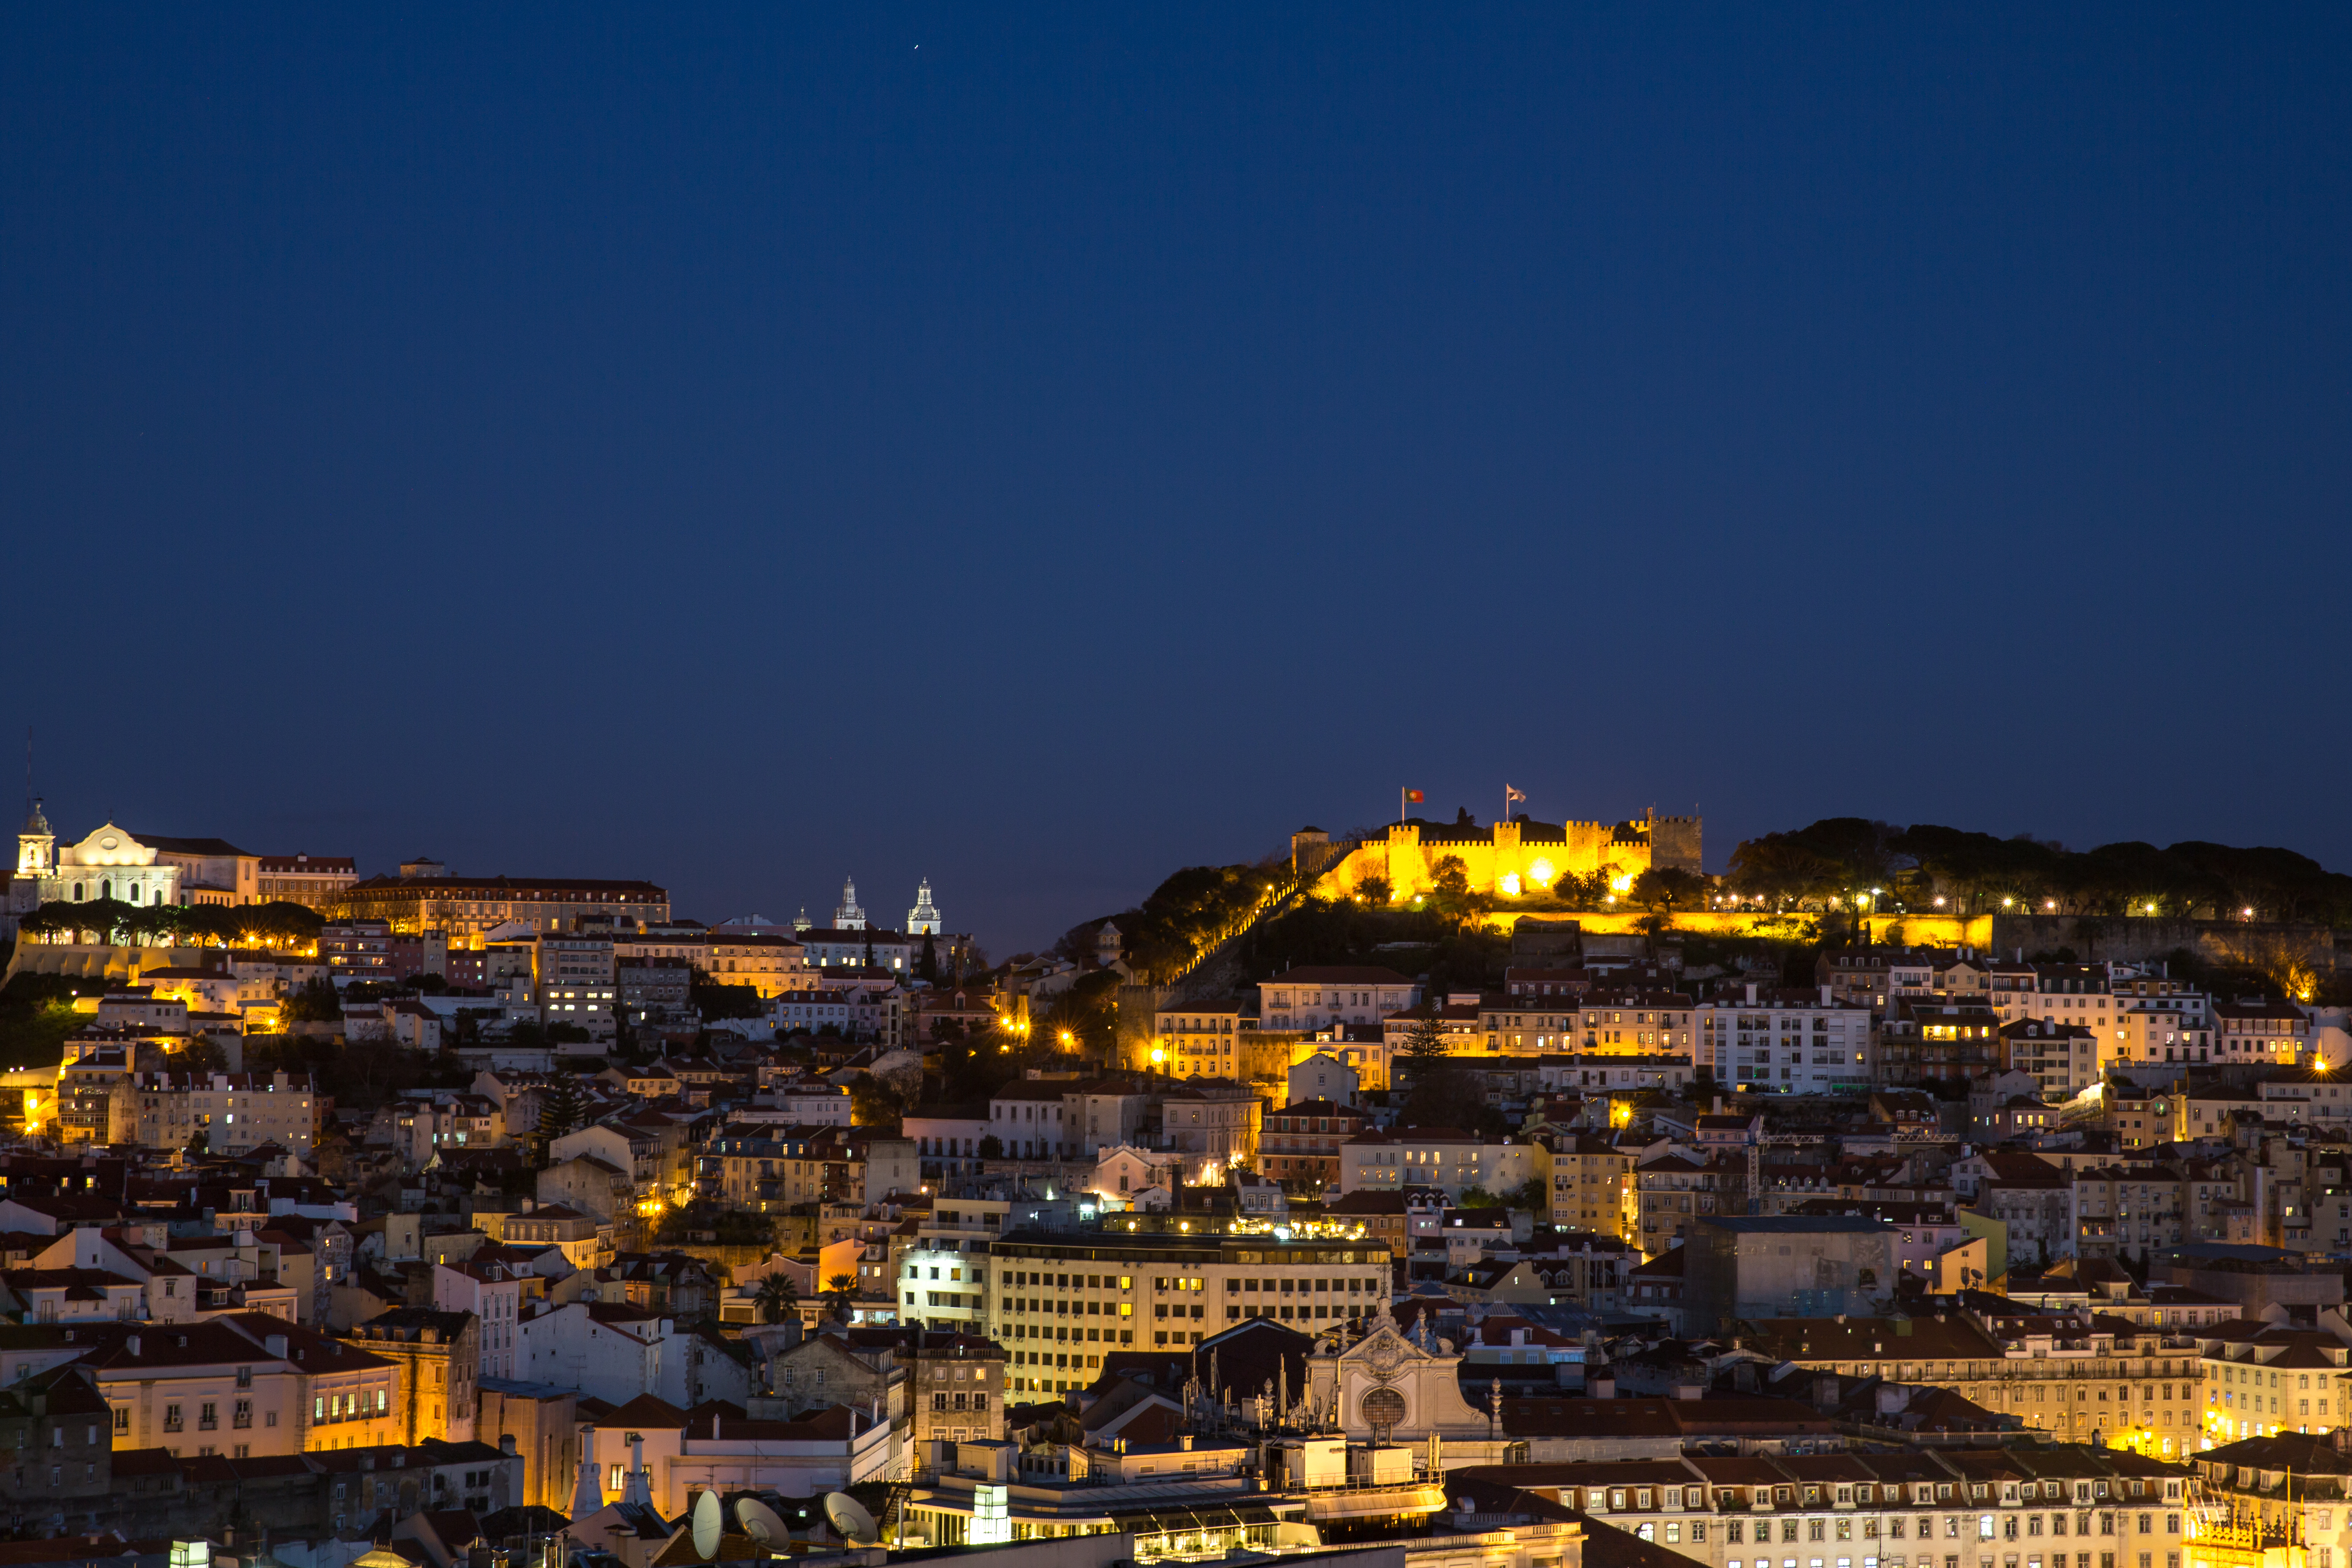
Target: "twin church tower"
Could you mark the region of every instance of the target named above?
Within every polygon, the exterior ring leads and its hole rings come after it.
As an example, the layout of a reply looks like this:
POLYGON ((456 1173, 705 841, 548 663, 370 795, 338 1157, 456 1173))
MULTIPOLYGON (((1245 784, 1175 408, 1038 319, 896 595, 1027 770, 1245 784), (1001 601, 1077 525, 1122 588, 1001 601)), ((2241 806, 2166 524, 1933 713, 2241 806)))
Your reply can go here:
MULTIPOLYGON (((944 928, 927 878, 919 882, 916 906, 908 913, 904 930, 907 936, 941 935, 944 928)), ((853 878, 845 879, 842 897, 830 929, 840 931, 862 931, 869 928, 869 918, 858 902, 853 878)), ((805 931, 813 926, 804 908, 793 922, 795 931, 805 931)))

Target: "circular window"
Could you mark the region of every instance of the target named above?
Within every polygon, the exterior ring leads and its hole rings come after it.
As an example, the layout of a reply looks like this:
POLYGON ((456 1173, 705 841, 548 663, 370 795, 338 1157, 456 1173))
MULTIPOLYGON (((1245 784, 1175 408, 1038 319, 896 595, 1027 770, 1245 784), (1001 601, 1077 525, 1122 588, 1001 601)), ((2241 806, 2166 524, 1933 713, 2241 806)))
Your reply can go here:
POLYGON ((100 846, 102 849, 110 850, 118 847, 119 840, 110 835, 102 838, 100 846))
POLYGON ((1402 1394, 1392 1388, 1381 1387, 1371 1391, 1363 1397, 1360 1407, 1361 1417, 1367 1425, 1377 1427, 1392 1427, 1404 1420, 1407 1413, 1405 1402, 1402 1394))

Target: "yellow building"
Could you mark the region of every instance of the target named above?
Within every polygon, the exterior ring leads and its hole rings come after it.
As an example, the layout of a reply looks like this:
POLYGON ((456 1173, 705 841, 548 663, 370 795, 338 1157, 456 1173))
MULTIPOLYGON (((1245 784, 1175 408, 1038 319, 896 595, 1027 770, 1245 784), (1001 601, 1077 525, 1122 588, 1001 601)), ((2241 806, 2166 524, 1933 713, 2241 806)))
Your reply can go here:
POLYGON ((1470 889, 1508 898, 1543 893, 1566 876, 1588 877, 1605 870, 1619 891, 1630 888, 1633 878, 1654 866, 1700 872, 1702 827, 1699 817, 1658 817, 1654 813, 1630 822, 1546 824, 1520 817, 1483 827, 1410 819, 1390 825, 1382 837, 1366 838, 1325 871, 1315 890, 1328 897, 1353 897, 1360 884, 1374 878, 1387 881, 1392 900, 1405 901, 1432 889, 1439 863, 1449 856, 1461 859, 1470 889))

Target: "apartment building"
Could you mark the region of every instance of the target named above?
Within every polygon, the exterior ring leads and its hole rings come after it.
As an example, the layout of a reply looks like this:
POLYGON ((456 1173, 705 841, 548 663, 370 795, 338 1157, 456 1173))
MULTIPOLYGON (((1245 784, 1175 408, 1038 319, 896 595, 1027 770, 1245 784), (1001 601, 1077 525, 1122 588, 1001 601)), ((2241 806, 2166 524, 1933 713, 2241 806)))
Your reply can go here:
POLYGON ((828 1167, 843 1160, 838 1131, 828 1124, 736 1121, 708 1140, 694 1155, 695 1188, 698 1196, 719 1199, 730 1207, 772 1214, 827 1197, 828 1167))
POLYGON ((1827 984, 1811 990, 1765 987, 1750 982, 1743 995, 1704 1003, 1696 1007, 1697 1042, 1693 1065, 1711 1072, 1717 1082, 1764 1091, 1795 1094, 1838 1094, 1865 1092, 1871 1088, 1871 1014, 1865 1004, 1837 1000, 1827 984))
POLYGON ((1261 1026, 1268 1031, 1308 1033, 1343 1024, 1379 1026, 1389 1016, 1419 1002, 1419 986, 1403 975, 1379 966, 1299 966, 1258 984, 1261 1026))
POLYGON ((295 902, 322 912, 332 905, 340 894, 357 881, 355 859, 346 857, 317 857, 299 853, 292 856, 262 856, 257 858, 258 901, 295 902))
POLYGON ((733 930, 724 924, 710 929, 704 962, 713 981, 722 984, 752 986, 762 999, 772 999, 788 991, 805 989, 815 984, 803 945, 798 942, 780 935, 733 930))
POLYGON ((2001 1044, 1998 1034, 2002 1021, 1989 1001, 1962 1001, 1898 995, 1890 998, 1879 1031, 1874 1070, 1879 1082, 1907 1085, 1927 1079, 1965 1081, 2000 1066, 2001 1044))
POLYGON ((403 1307, 387 1311, 352 1328, 350 1340, 401 1369, 400 1386, 394 1396, 394 1412, 401 1419, 401 1444, 414 1445, 428 1438, 455 1443, 476 1439, 478 1407, 479 1324, 470 1314, 425 1307, 403 1307))
POLYGON ((1694 1039, 1694 1003, 1685 994, 1652 990, 1586 990, 1571 993, 1530 989, 1482 998, 1478 1007, 1477 1034, 1488 1052, 1516 1055, 1559 1051, 1608 1056, 1653 1056, 1691 1052, 1694 1039))
POLYGON ((1341 1194, 1365 1189, 1400 1191, 1412 1186, 1431 1186, 1444 1191, 1449 1201, 1458 1202, 1465 1187, 1479 1186, 1490 1193, 1502 1193, 1542 1173, 1538 1164, 1549 1155, 1534 1143, 1489 1141, 1482 1135, 1450 1128, 1411 1127, 1364 1131, 1345 1142, 1339 1150, 1341 1194))
POLYGON ((2000 1048, 2007 1069, 2026 1073, 2035 1080, 2040 1099, 2053 1104, 2060 1103, 2103 1079, 2101 1043, 2097 1033, 2090 1026, 2034 1016, 2021 1016, 1999 1026, 2000 1048))
POLYGON ((321 1106, 309 1074, 290 1075, 281 1071, 268 1075, 238 1074, 142 1073, 131 1081, 125 1091, 139 1143, 156 1149, 182 1149, 201 1131, 209 1153, 236 1155, 265 1143, 276 1144, 306 1162, 311 1158, 320 1127, 321 1106))
POLYGON ((2011 1415, 2058 1443, 2132 1442, 2150 1455, 2179 1458, 2197 1451, 2201 1440, 2203 1358, 2198 1342, 2180 1331, 2146 1327, 2085 1310, 2049 1311, 2021 1306, 2005 1310, 1904 1318, 1785 1319, 1759 1323, 1759 1337, 1748 1342, 1767 1355, 1846 1375, 1942 1385, 1988 1410, 2011 1415))
POLYGON ((522 1375, 520 1324, 525 1294, 522 1279, 512 1263, 502 1258, 479 1254, 465 1260, 436 1262, 432 1272, 433 1306, 442 1311, 467 1314, 478 1326, 475 1341, 478 1357, 476 1378, 512 1379, 522 1375))
POLYGON ((2021 1449, 1924 1449, 1813 1455, 1702 1455, 1471 1470, 1472 1528, 1489 1528, 1513 1519, 1514 1491, 1582 1510, 1611 1526, 1711 1568, 1786 1568, 1798 1563, 1855 1568, 2062 1567, 2183 1568, 2198 1482, 2189 1468, 2117 1450, 2068 1446, 2021 1449))
POLYGON ((1262 1140, 1261 1164, 1265 1174, 1282 1184, 1286 1189, 1303 1195, 1318 1196, 1327 1188, 1338 1189, 1340 1180, 1340 1148, 1347 1140, 1370 1128, 1369 1114, 1357 1107, 1337 1104, 1325 1099, 1296 1102, 1266 1115, 1262 1140))
POLYGON ((446 931, 452 946, 479 947, 482 934, 502 925, 518 922, 541 932, 578 929, 583 921, 604 923, 626 931, 669 922, 669 903, 666 890, 651 882, 593 879, 451 878, 429 862, 415 862, 421 874, 374 877, 347 887, 332 900, 330 912, 338 919, 378 921, 401 932, 446 931))
POLYGON ((1550 1221, 1557 1226, 1618 1237, 1628 1237, 1633 1172, 1641 1151, 1591 1134, 1559 1134, 1541 1140, 1549 1145, 1550 1221))
POLYGON ((2226 1065, 2294 1068, 2306 1057, 2311 1044, 2311 1018, 2294 1004, 2264 998, 2240 998, 2210 1002, 2212 1059, 2226 1065))
POLYGON ((550 933, 541 934, 530 943, 532 995, 543 1026, 564 1024, 583 1027, 592 1038, 607 1039, 615 1035, 618 982, 614 943, 609 936, 550 933))
POLYGON ((1213 1182, 1224 1171, 1255 1164, 1259 1155, 1264 1103, 1254 1089, 1231 1080, 1191 1080, 1160 1095, 1161 1131, 1168 1147, 1185 1154, 1187 1173, 1193 1181, 1213 1182))
POLYGON ((1190 1004, 1161 1008, 1155 1012, 1150 1053, 1152 1068, 1179 1077, 1196 1076, 1235 1078, 1240 1070, 1239 1048, 1243 1031, 1255 1026, 1241 1002, 1230 1001, 1190 1004))
POLYGON ((1013 1384, 1017 1392, 1062 1392, 1088 1386, 1099 1377, 1103 1355, 1121 1350, 1161 1350, 1189 1346, 1248 1318, 1271 1318, 1306 1332, 1383 1312, 1391 1291, 1391 1253, 1371 1240, 1347 1244, 1281 1240, 1273 1236, 1198 1237, 1168 1233, 1057 1233, 1031 1230, 1010 1234, 992 1247, 992 1335, 1011 1351, 1013 1384))
POLYGON ((2194 1332, 2201 1361, 2202 1436, 2216 1443, 2283 1434, 2326 1432, 2352 1424, 2352 1351, 2329 1332, 2236 1318, 2194 1332))

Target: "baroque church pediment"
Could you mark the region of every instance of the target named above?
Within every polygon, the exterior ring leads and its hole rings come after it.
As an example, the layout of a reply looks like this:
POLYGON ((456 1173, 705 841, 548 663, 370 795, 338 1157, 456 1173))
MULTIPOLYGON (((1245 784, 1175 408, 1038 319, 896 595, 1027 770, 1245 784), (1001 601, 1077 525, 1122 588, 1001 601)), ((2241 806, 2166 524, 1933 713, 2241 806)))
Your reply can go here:
POLYGON ((82 840, 59 851, 58 864, 89 867, 143 867, 154 864, 157 852, 110 822, 92 831, 82 840))

